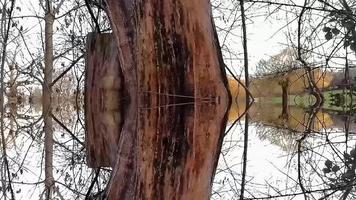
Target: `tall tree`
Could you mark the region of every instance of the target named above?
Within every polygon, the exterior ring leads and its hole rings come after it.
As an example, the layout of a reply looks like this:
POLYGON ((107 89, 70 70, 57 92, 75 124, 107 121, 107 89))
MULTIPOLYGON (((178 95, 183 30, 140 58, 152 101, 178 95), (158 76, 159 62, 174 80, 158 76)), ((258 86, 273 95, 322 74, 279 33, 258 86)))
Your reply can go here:
POLYGON ((280 85, 282 92, 282 111, 281 118, 287 120, 289 116, 288 101, 289 86, 291 85, 290 81, 287 74, 297 69, 302 68, 296 58, 296 53, 293 48, 287 48, 283 50, 283 51, 276 55, 271 57, 269 60, 260 60, 257 67, 257 76, 261 78, 269 76, 272 77, 279 77, 280 79, 278 83, 280 85))
POLYGON ((1 116, 0 120, 1 142, 3 156, 3 163, 4 161, 3 169, 5 173, 2 181, 2 187, 3 193, 5 200, 7 197, 7 187, 11 194, 11 198, 14 199, 14 194, 13 187, 11 183, 11 177, 7 152, 6 148, 5 135, 5 110, 4 103, 5 97, 4 99, 5 93, 5 64, 7 57, 7 50, 10 35, 10 30, 12 22, 11 21, 13 13, 15 6, 15 0, 11 1, 6 1, 3 3, 2 12, 1 22, 0 23, 2 40, 1 45, 1 52, 0 75, 0 79, 1 83, 0 90, 1 94, 0 95, 0 108, 1 116))
POLYGON ((108 199, 208 199, 224 133, 230 101, 221 53, 212 18, 210 1, 170 0, 166 1, 148 0, 150 1, 107 0, 108 12, 119 49, 119 62, 124 76, 124 83, 130 100, 120 136, 116 162, 108 189, 108 199), (191 106, 184 106, 178 104, 186 104, 191 106))
POLYGON ((43 98, 42 103, 43 114, 44 122, 45 144, 45 181, 46 199, 52 199, 54 188, 53 165, 53 155, 54 153, 53 148, 54 144, 53 137, 53 127, 51 115, 52 109, 52 103, 51 99, 52 91, 51 82, 52 84, 53 60, 53 28, 55 16, 55 12, 52 6, 52 0, 47 0, 45 4, 46 4, 45 16, 44 21, 45 19, 45 55, 44 62, 45 60, 44 73, 44 79, 42 89, 43 98))

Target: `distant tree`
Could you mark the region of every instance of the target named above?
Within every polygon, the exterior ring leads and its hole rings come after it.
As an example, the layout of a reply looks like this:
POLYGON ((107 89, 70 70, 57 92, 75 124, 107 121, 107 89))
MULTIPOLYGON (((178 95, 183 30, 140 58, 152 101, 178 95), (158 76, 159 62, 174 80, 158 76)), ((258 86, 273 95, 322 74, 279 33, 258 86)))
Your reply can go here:
POLYGON ((288 95, 290 84, 291 86, 290 80, 288 77, 288 73, 294 70, 298 69, 302 67, 297 59, 297 54, 295 49, 291 48, 287 48, 283 50, 278 54, 273 56, 267 60, 260 60, 258 64, 256 73, 258 78, 267 77, 279 77, 279 82, 277 83, 281 86, 282 92, 282 111, 281 118, 287 120, 289 116, 288 101, 288 95))
POLYGON ((256 72, 257 77, 270 76, 280 76, 292 71, 298 69, 302 67, 297 59, 297 54, 296 49, 290 48, 284 48, 286 49, 282 50, 279 54, 272 56, 267 60, 263 59, 259 61, 257 65, 256 72))

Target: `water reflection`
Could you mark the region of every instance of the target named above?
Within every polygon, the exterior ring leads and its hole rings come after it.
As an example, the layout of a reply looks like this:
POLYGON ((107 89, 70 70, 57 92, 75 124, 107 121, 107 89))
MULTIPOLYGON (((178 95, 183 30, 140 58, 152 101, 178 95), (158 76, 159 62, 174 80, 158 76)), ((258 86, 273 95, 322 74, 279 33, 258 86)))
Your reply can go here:
MULTIPOLYGON (((326 105, 320 108, 312 108, 313 100, 311 96, 289 95, 288 116, 283 115, 283 105, 280 100, 269 97, 258 97, 248 110, 250 118, 249 127, 250 142, 247 166, 246 199, 295 199, 314 198, 335 198, 352 199, 354 194, 355 166, 355 144, 356 122, 348 97, 342 97, 340 91, 335 91, 331 94, 325 93, 326 98, 333 106, 326 105), (344 101, 345 107, 339 103, 344 101)), ((209 165, 203 163, 209 161, 212 165, 217 164, 212 160, 204 160, 214 157, 187 152, 183 166, 181 162, 192 143, 197 143, 196 139, 192 138, 193 133, 203 137, 209 137, 198 133, 208 133, 212 135, 223 130, 221 124, 223 116, 219 116, 215 106, 209 103, 202 103, 196 108, 188 101, 179 97, 174 98, 166 95, 157 95, 163 105, 142 108, 139 116, 142 132, 152 132, 152 127, 148 124, 156 124, 153 132, 164 132, 166 136, 156 141, 169 149, 161 154, 158 160, 165 161, 165 176, 182 176, 181 172, 171 172, 172 168, 182 170, 184 165, 196 169, 194 163, 201 163, 200 167, 209 165), (189 140, 185 142, 180 136, 190 135, 189 140), (189 103, 186 105, 178 105, 181 103, 189 103), (194 157, 189 161, 189 155, 194 157)), ((59 91, 54 94, 53 114, 56 121, 54 125, 56 158, 54 175, 58 177, 59 188, 73 196, 85 196, 85 192, 79 192, 81 187, 85 191, 98 191, 100 195, 110 180, 109 173, 114 164, 98 164, 94 170, 87 168, 87 157, 83 144, 84 139, 84 97, 74 92, 59 91), (92 179, 99 183, 91 189, 92 179)), ((43 190, 43 185, 39 178, 42 171, 36 167, 42 165, 42 159, 35 160, 31 158, 41 158, 43 154, 43 139, 40 96, 34 87, 31 94, 22 94, 16 90, 9 92, 8 101, 6 105, 6 146, 10 158, 13 186, 19 197, 32 192, 37 197, 43 190)), ((230 82, 231 93, 236 94, 227 118, 227 130, 237 117, 241 119, 225 137, 223 143, 213 185, 212 199, 234 199, 240 196, 242 146, 245 121, 243 117, 246 110, 244 89, 231 85, 234 81, 231 77, 230 82)), ((198 147, 202 149, 211 148, 216 145, 205 142, 198 147)), ((154 142, 148 142, 144 144, 150 146, 154 142)), ((148 137, 145 141, 156 140, 148 137)), ((104 118, 105 123, 111 122, 104 118)))
MULTIPOLYGON (((213 199, 236 199, 240 198, 241 179, 243 175, 241 171, 243 165, 247 165, 245 199, 354 199, 355 192, 354 188, 355 172, 355 119, 353 115, 353 92, 346 89, 342 90, 336 85, 339 81, 334 79, 338 74, 326 73, 325 83, 320 83, 325 103, 322 107, 315 107, 315 98, 303 92, 299 91, 298 86, 290 85, 288 96, 288 103, 286 109, 282 99, 283 93, 279 80, 267 79, 259 80, 253 83, 256 88, 265 87, 267 83, 275 83, 275 92, 269 93, 270 89, 259 92, 251 90, 257 97, 256 101, 248 110, 250 118, 249 123, 249 154, 247 163, 242 163, 243 134, 246 133, 243 119, 225 138, 218 169, 216 173, 215 184, 213 190, 213 199)), ((246 106, 242 98, 236 97, 230 111, 229 120, 231 124, 245 112, 246 106)), ((232 91, 242 92, 233 89, 239 85, 235 83, 232 87, 232 91)))
MULTIPOLYGON (((356 156, 355 149, 356 119, 353 115, 353 109, 348 90, 345 90, 346 96, 339 90, 325 90, 326 103, 320 108, 313 108, 313 97, 306 95, 289 94, 288 116, 284 115, 283 106, 280 97, 258 97, 248 110, 250 118, 249 125, 249 149, 247 165, 245 199, 278 199, 333 198, 354 199, 355 164, 356 156)), ((156 95, 161 103, 154 107, 146 105, 141 110, 139 115, 141 132, 154 133, 151 138, 145 138, 144 149, 155 150, 152 146, 154 140, 169 150, 159 154, 155 162, 165 171, 165 177, 181 177, 185 173, 174 170, 183 170, 184 166, 195 170, 201 167, 210 166, 209 171, 216 164, 211 155, 217 152, 208 152, 210 156, 197 153, 216 145, 205 141, 197 146, 197 137, 206 137, 223 131, 223 115, 216 115, 223 112, 217 110, 211 99, 206 99, 208 103, 203 102, 195 107, 186 98, 163 95, 156 95), (155 137, 158 131, 165 134, 160 140, 155 137), (193 142, 196 146, 195 153, 190 153, 193 142), (186 141, 181 136, 189 136, 186 141)), ((83 197, 87 193, 79 191, 95 191, 94 195, 101 195, 109 182, 111 169, 115 164, 96 163, 93 170, 87 167, 88 154, 85 153, 84 139, 84 94, 58 90, 53 95, 53 109, 56 157, 54 174, 61 192, 72 196, 83 197), (94 180, 95 185, 91 186, 94 180)), ((6 146, 11 165, 12 181, 14 189, 20 198, 32 193, 31 198, 37 198, 44 189, 41 180, 41 169, 37 166, 42 166, 43 144, 41 97, 35 86, 30 94, 20 92, 12 88, 8 94, 8 101, 6 105, 6 129, 5 134, 6 146)), ((224 138, 219 161, 217 166, 213 184, 212 199, 237 199, 240 194, 242 159, 244 124, 243 116, 246 112, 244 88, 232 85, 236 82, 230 77, 230 88, 235 97, 227 117, 227 130, 237 118, 241 119, 224 138)), ((106 105, 119 97, 115 96, 105 101, 106 105)), ((104 116, 104 123, 114 123, 104 116)), ((170 189, 178 187, 176 182, 170 189)), ((209 183, 208 177, 203 183, 209 183)), ((143 158, 148 159, 147 155, 143 158)))
MULTIPOLYGON (((339 198, 352 199, 354 194, 355 166, 355 147, 356 119, 347 107, 343 108, 325 108, 314 109, 307 106, 295 105, 289 105, 289 113, 288 118, 283 117, 283 110, 281 102, 266 98, 256 98, 256 102, 248 110, 250 117, 250 142, 247 167, 246 199, 268 198, 273 199, 304 199, 304 192, 307 197, 324 198, 339 198)), ((35 161, 29 158, 42 157, 41 120, 41 103, 36 95, 20 95, 10 93, 9 99, 17 99, 9 101, 6 107, 6 147, 13 163, 13 180, 15 191, 26 194, 30 191, 41 191, 41 182, 36 182, 34 178, 40 177, 41 171, 34 169, 41 164, 41 159, 35 161)), ((95 178, 97 170, 92 171, 86 167, 86 156, 82 146, 74 138, 84 141, 84 130, 78 120, 83 117, 83 98, 79 98, 76 104, 75 97, 68 94, 55 97, 54 114, 62 124, 55 123, 54 128, 56 136, 55 144, 56 151, 62 154, 57 156, 55 174, 61 177, 58 182, 66 190, 70 191, 75 187, 89 188, 91 180, 95 178), (83 173, 79 176, 73 176, 73 173, 83 173)), ((243 101, 233 101, 230 110, 228 118, 228 127, 237 117, 242 119, 224 139, 219 163, 216 172, 213 188, 212 199, 232 199, 240 195, 239 191, 241 179, 241 157, 244 127, 244 121, 241 117, 247 108, 243 101)), ((204 119, 198 122, 191 105, 174 107, 165 107, 161 109, 162 115, 169 114, 169 121, 162 121, 160 127, 168 127, 167 124, 179 124, 178 121, 184 118, 188 121, 183 123, 186 128, 176 125, 176 130, 183 135, 193 132, 190 119, 201 125, 195 129, 203 129, 213 125, 211 120, 204 119), (173 120, 172 116, 178 117, 173 120)), ((104 189, 109 179, 108 168, 103 168, 100 173, 101 188, 104 189)), ((166 141, 169 147, 178 142, 179 138, 166 141)), ((142 113, 143 117, 152 110, 146 109, 142 113)), ((207 110, 206 104, 202 104, 205 115, 207 110)), ((78 197, 85 193, 74 192, 78 197)), ((177 166, 178 164, 172 159, 172 165, 177 166)), ((165 128, 167 134, 172 134, 165 128)), ((178 158, 176 153, 174 158, 178 158)))

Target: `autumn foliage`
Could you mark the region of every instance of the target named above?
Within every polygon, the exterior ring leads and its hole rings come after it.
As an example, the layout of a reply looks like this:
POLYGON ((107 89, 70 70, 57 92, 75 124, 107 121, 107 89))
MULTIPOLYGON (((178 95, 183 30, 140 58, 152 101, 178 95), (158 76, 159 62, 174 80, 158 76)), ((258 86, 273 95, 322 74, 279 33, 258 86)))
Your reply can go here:
MULTIPOLYGON (((262 78, 254 79, 252 80, 250 90, 253 96, 257 98, 260 97, 280 97, 282 94, 282 90, 279 84, 282 80, 286 80, 289 79, 289 89, 288 94, 301 94, 307 92, 309 87, 307 74, 305 69, 299 69, 279 76, 269 76, 262 78)), ((333 79, 333 76, 331 72, 324 71, 316 68, 313 72, 315 82, 318 88, 322 90, 326 89, 330 87, 333 79)))

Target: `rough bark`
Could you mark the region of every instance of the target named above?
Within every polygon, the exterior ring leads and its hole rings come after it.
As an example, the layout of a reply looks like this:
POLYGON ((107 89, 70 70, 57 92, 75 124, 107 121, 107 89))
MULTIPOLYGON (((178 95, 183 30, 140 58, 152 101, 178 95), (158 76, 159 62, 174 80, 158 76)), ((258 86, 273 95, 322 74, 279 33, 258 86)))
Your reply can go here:
POLYGON ((85 104, 86 132, 86 142, 87 162, 88 166, 93 168, 114 166, 115 165, 118 142, 122 124, 122 117, 124 113, 122 109, 127 106, 125 103, 126 102, 122 85, 122 74, 118 59, 117 45, 114 41, 114 36, 111 34, 89 34, 87 41, 86 70, 85 104))
POLYGON ((122 69, 124 80, 124 87, 128 90, 129 104, 125 115, 117 152, 117 159, 108 188, 108 199, 209 199, 213 177, 216 167, 227 118, 227 112, 230 105, 230 97, 227 87, 227 81, 224 73, 221 54, 212 21, 211 8, 209 1, 198 0, 194 1, 182 0, 173 0, 161 1, 155 0, 141 1, 107 0, 108 12, 117 41, 120 65, 122 69))
POLYGON ((44 124, 45 142, 44 146, 45 150, 45 181, 46 199, 52 199, 54 189, 53 166, 53 147, 54 143, 53 138, 53 127, 52 120, 51 116, 52 108, 51 98, 52 90, 50 86, 52 81, 53 61, 53 30, 54 14, 48 8, 49 12, 45 16, 45 65, 44 72, 43 93, 42 105, 44 124))
MULTIPOLYGON (((114 183, 114 189, 108 189, 109 193, 113 190, 119 195, 121 199, 132 199, 136 192, 134 186, 137 182, 136 173, 137 175, 137 158, 138 154, 137 139, 138 138, 137 131, 138 99, 138 91, 137 86, 138 82, 137 77, 137 63, 135 44, 136 44, 134 36, 135 32, 134 20, 132 16, 134 14, 132 9, 133 1, 127 0, 122 0, 118 1, 107 1, 109 9, 107 11, 112 22, 112 29, 114 33, 118 47, 119 61, 122 72, 123 73, 125 90, 127 91, 126 97, 129 103, 123 112, 126 113, 124 122, 123 123, 118 146, 116 163, 112 174, 113 177, 111 182, 114 183), (116 8, 111 10, 110 7, 116 8)), ((113 199, 120 199, 114 197, 113 199)))

